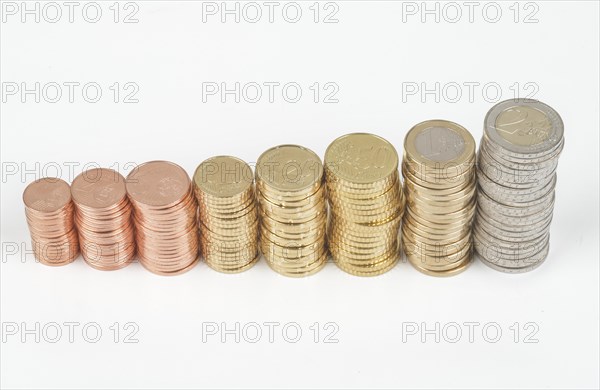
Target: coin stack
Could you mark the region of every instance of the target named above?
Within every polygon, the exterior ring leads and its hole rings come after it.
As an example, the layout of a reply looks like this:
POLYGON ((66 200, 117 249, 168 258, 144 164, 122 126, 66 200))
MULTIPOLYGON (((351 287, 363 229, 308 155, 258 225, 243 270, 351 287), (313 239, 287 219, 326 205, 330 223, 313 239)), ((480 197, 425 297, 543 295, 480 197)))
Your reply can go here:
POLYGON ((141 264, 152 272, 161 275, 174 275, 182 273, 192 268, 198 260, 197 206, 190 179, 186 171, 174 163, 163 161, 151 161, 138 166, 129 174, 126 180, 126 189, 134 210, 134 221, 136 229, 136 239, 139 259, 141 264))
POLYGON ((261 249, 270 267, 277 272, 286 276, 297 277, 306 276, 316 273, 325 265, 327 258, 325 234, 327 215, 327 207, 324 181, 323 166, 319 157, 309 149, 295 145, 283 145, 269 149, 258 158, 256 169, 256 185, 261 217, 260 242, 261 249))
POLYGON ((109 169, 99 168, 85 171, 76 177, 72 183, 71 190, 73 201, 76 207, 75 220, 79 236, 81 252, 85 261, 92 267, 102 270, 114 270, 122 268, 130 264, 135 254, 134 230, 133 226, 131 205, 127 197, 124 177, 117 172, 109 169))
POLYGON ((476 249, 484 263, 497 270, 509 273, 518 273, 533 270, 545 260, 549 251, 549 233, 555 197, 556 171, 559 156, 564 146, 564 125, 558 113, 546 104, 530 99, 507 100, 497 104, 486 115, 483 135, 478 156, 478 203, 474 234, 476 249))
POLYGON ((375 135, 363 133, 355 133, 343 136, 333 141, 325 152, 325 168, 330 207, 330 217, 328 227, 328 243, 334 262, 344 271, 357 276, 375 276, 386 272, 395 266, 399 258, 400 240, 398 234, 404 207, 404 201, 398 169, 398 155, 394 147, 387 141, 375 135))
POLYGON ((223 273, 235 273, 244 271, 250 268, 258 261, 260 254, 258 248, 258 215, 253 182, 254 177, 250 166, 238 158, 227 156, 218 156, 206 160, 197 167, 193 179, 194 190, 199 206, 200 245, 202 253, 206 262, 211 268, 223 273))
POLYGON ((69 186, 65 181, 53 178, 42 178, 28 185, 25 190, 23 196, 27 221, 29 227, 35 258, 40 262, 47 265, 56 266, 64 265, 73 261, 79 255, 79 244, 73 216, 74 209, 69 186))
POLYGON ((471 134, 463 127, 455 123, 442 120, 429 120, 416 125, 410 130, 405 138, 402 170, 405 181, 405 191, 407 203, 402 229, 405 252, 409 261, 417 270, 432 276, 452 276, 464 271, 472 261, 472 248, 471 233, 476 204, 475 153, 475 143, 471 134))

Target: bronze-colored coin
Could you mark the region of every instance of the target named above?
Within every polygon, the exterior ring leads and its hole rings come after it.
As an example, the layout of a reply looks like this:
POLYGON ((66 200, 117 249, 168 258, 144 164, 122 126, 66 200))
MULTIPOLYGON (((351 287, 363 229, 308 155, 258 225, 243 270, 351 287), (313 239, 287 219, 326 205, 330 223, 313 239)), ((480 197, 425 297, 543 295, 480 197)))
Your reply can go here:
POLYGON ((29 184, 24 191, 23 198, 27 222, 30 232, 35 259, 45 265, 58 266, 68 264, 74 260, 79 254, 79 242, 76 232, 74 221, 74 209, 69 185, 61 179, 49 178, 43 178, 29 184))
POLYGON ((71 201, 71 194, 69 185, 64 181, 60 179, 50 178, 43 178, 29 184, 26 188, 23 194, 23 200, 26 208, 35 211, 45 214, 57 212, 67 206, 71 201))
POLYGON ((114 270, 122 268, 130 264, 135 254, 135 242, 131 206, 128 200, 125 184, 125 179, 118 172, 108 169, 99 168, 86 171, 76 177, 71 187, 72 198, 77 209, 75 220, 78 230, 81 250, 84 260, 94 268, 102 270, 114 270))
POLYGON ((135 235, 140 263, 151 272, 161 275, 177 275, 190 269, 198 262, 198 228, 196 216, 197 212, 197 206, 190 179, 186 172, 176 164, 164 161, 152 161, 139 166, 129 174, 126 180, 127 193, 133 207, 134 222, 136 227, 135 235))
POLYGON ((126 187, 129 198, 135 204, 145 206, 149 209, 164 209, 174 206, 187 197, 191 189, 189 176, 182 168, 173 163, 165 161, 152 161, 137 166, 128 176, 126 182, 126 187))

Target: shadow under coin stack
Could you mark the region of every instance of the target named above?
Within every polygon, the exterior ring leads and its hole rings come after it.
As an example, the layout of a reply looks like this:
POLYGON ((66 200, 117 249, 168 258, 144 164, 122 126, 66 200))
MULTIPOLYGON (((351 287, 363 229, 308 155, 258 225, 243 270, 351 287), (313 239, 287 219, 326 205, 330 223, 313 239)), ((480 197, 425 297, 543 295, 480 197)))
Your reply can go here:
POLYGON ((437 276, 452 276, 464 271, 472 261, 471 228, 476 206, 475 151, 475 143, 471 134, 463 127, 452 122, 441 120, 432 120, 418 124, 411 129, 405 138, 402 170, 405 181, 405 190, 407 205, 402 230, 405 252, 410 263, 418 270, 428 275, 437 276))
POLYGON ((226 156, 218 156, 206 160, 200 164, 196 170, 193 178, 194 190, 199 206, 199 222, 201 252, 206 262, 212 269, 226 273, 235 273, 244 271, 252 267, 259 260, 258 239, 258 215, 253 184, 254 178, 250 166, 243 161, 234 157, 226 156))
POLYGON ((102 270, 116 270, 129 265, 135 254, 134 228, 131 213, 131 205, 128 199, 125 184, 125 179, 118 172, 108 169, 99 168, 88 170, 77 176, 72 183, 71 190, 73 201, 76 207, 75 218, 80 242, 81 252, 85 261, 94 268, 102 270))
POLYGON ((190 179, 186 171, 174 163, 163 161, 151 161, 138 166, 129 174, 126 180, 126 189, 134 210, 134 217, 138 255, 141 264, 151 272, 162 275, 175 275, 188 271, 198 262, 197 204, 194 196, 190 179))
POLYGON ((533 270, 545 260, 549 251, 549 232, 553 213, 558 159, 564 145, 564 125, 558 113, 544 103, 528 99, 502 101, 492 108, 485 117, 484 133, 480 146, 478 158, 478 182, 479 186, 477 216, 474 231, 476 250, 485 264, 497 270, 509 273, 518 273, 533 270))
POLYGON ((395 266, 398 260, 400 247, 399 228, 401 222, 404 202, 398 168, 398 156, 394 147, 387 141, 375 135, 363 133, 356 133, 343 136, 333 141, 325 153, 325 168, 330 207, 330 218, 328 228, 328 237, 329 249, 337 266, 344 271, 357 276, 375 276, 386 272, 395 266))
POLYGON ((28 185, 25 190, 23 196, 27 221, 29 227, 35 259, 46 265, 59 266, 71 263, 79 254, 78 238, 74 223, 74 208, 71 197, 71 192, 68 184, 62 180, 53 178, 43 178, 28 185))
POLYGON ((303 147, 294 145, 282 145, 268 150, 259 157, 256 167, 256 185, 261 217, 260 243, 262 251, 270 267, 277 272, 286 276, 297 277, 307 276, 317 272, 326 264, 327 256, 325 233, 327 214, 323 168, 320 158, 312 151, 303 147))

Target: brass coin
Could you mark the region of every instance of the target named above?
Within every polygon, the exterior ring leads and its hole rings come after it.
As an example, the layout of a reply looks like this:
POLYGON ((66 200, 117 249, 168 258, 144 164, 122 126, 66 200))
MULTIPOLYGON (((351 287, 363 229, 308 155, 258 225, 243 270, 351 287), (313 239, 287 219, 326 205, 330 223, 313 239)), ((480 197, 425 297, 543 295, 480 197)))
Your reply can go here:
POLYGON ((353 133, 338 138, 330 144, 325 153, 325 164, 327 168, 334 176, 350 183, 361 184, 369 184, 388 177, 392 175, 398 168, 398 155, 395 149, 389 142, 382 138, 372 134, 364 133, 353 133))

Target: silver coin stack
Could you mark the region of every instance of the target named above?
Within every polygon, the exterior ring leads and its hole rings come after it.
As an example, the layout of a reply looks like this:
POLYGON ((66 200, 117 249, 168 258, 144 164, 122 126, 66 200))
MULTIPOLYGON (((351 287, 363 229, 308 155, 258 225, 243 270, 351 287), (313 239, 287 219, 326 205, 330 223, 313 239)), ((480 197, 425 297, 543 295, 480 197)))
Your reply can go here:
POLYGON ((474 239, 475 249, 484 263, 494 269, 509 273, 520 273, 536 269, 546 258, 549 251, 549 233, 555 199, 556 171, 559 156, 564 146, 564 128, 562 120, 556 111, 544 103, 529 98, 499 102, 486 115, 483 135, 478 154, 478 203, 474 228, 474 239))

